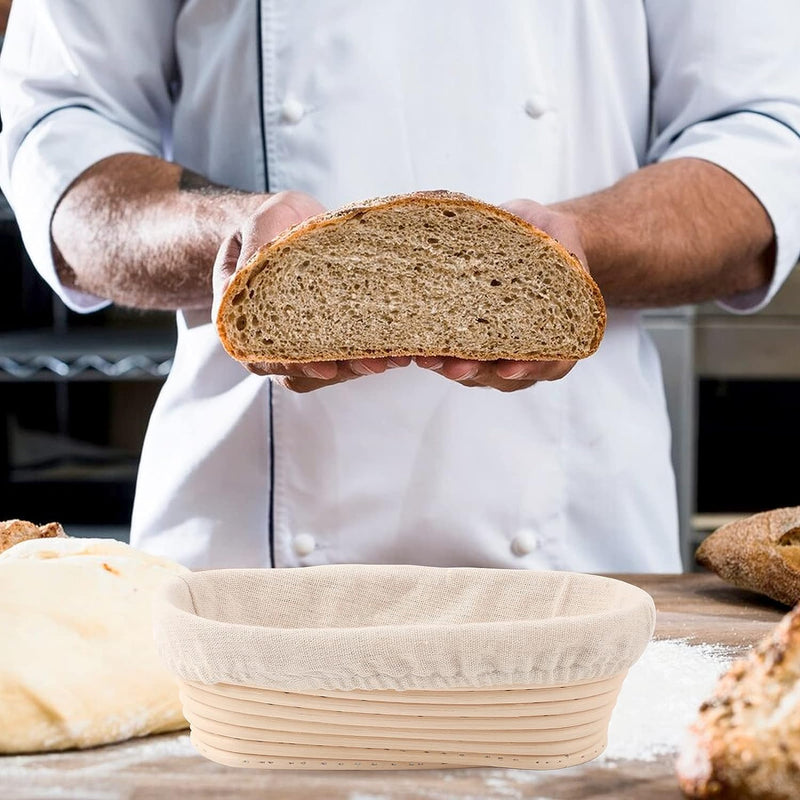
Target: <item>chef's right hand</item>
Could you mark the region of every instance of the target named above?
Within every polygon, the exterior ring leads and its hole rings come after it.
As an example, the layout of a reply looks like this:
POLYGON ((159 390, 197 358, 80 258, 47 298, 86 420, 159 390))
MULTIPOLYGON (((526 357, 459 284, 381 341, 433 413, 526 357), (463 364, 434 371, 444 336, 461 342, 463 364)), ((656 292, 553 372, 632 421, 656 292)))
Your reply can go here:
MULTIPOLYGON (((326 209, 313 198, 303 192, 286 192, 276 193, 265 201, 239 229, 224 240, 217 255, 213 270, 213 296, 212 319, 216 320, 218 310, 223 294, 235 272, 242 267, 257 250, 285 230, 326 209)), ((390 368, 408 366, 411 362, 411 357, 397 357, 336 361, 297 363, 278 363, 264 362, 247 364, 247 369, 254 374, 268 376, 288 389, 302 393, 367 375, 381 373, 390 368)))

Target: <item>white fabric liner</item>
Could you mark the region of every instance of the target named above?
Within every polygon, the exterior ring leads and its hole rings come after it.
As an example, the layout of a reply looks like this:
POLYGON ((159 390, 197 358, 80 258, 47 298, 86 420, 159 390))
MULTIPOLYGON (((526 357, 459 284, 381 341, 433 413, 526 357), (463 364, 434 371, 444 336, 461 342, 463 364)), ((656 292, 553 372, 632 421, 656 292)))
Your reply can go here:
POLYGON ((561 685, 613 676, 627 670, 641 655, 654 630, 655 608, 650 594, 624 581, 582 573, 505 569, 346 564, 280 569, 235 569, 200 571, 169 579, 154 600, 154 631, 157 647, 168 668, 183 679, 208 684, 222 683, 296 691, 374 689, 396 690, 561 685))

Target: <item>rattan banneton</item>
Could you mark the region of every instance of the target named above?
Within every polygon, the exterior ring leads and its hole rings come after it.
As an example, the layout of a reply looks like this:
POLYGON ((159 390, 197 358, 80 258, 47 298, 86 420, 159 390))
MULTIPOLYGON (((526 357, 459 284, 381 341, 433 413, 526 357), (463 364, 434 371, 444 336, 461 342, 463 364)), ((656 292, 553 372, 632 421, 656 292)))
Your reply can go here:
POLYGON ((234 766, 287 769, 394 769, 487 766, 554 769, 591 760, 605 749, 608 724, 622 682, 652 636, 655 618, 654 602, 646 592, 623 581, 583 573, 501 569, 424 567, 407 565, 332 565, 274 570, 210 570, 177 577, 166 582, 154 605, 155 637, 162 658, 179 679, 184 710, 196 749, 211 760, 234 766))

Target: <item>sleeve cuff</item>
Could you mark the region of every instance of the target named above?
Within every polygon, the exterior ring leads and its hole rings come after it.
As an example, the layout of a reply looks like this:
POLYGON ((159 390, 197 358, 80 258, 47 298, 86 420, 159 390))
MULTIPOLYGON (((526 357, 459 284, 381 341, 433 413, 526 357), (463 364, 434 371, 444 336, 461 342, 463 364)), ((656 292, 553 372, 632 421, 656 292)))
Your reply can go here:
POLYGON ((678 158, 698 158, 717 164, 745 184, 761 203, 770 217, 775 231, 777 247, 776 260, 772 281, 766 288, 719 300, 718 305, 736 314, 754 313, 764 308, 775 295, 796 264, 800 253, 800 204, 796 188, 800 183, 800 138, 796 132, 775 118, 759 112, 743 112, 693 125, 674 141, 658 160, 663 161, 678 158))
POLYGON ((152 146, 129 131, 105 120, 102 116, 85 107, 69 107, 53 112, 39 122, 24 139, 17 152, 11 174, 9 195, 27 252, 38 272, 71 310, 82 313, 95 311, 110 304, 109 300, 62 286, 56 272, 51 246, 51 219, 58 201, 72 182, 91 165, 109 156, 124 153, 135 153, 159 156, 152 146))

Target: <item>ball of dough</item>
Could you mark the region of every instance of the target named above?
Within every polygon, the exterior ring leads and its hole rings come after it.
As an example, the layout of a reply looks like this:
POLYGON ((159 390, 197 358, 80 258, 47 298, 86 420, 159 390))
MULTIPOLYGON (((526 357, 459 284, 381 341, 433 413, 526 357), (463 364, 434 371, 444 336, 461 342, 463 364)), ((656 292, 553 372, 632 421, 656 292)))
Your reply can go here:
POLYGON ((152 556, 115 540, 71 538, 48 538, 23 541, 0 554, 0 753, 26 753, 89 747, 116 742, 135 737, 188 727, 182 713, 176 680, 164 669, 153 643, 151 605, 154 591, 166 576, 188 572, 187 568, 165 559, 152 556))

